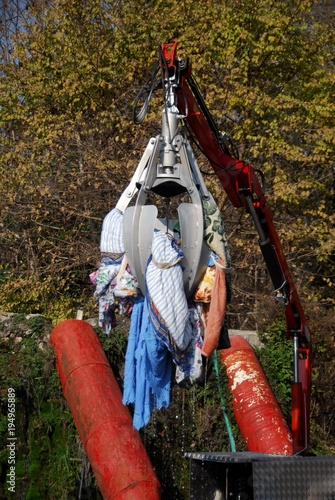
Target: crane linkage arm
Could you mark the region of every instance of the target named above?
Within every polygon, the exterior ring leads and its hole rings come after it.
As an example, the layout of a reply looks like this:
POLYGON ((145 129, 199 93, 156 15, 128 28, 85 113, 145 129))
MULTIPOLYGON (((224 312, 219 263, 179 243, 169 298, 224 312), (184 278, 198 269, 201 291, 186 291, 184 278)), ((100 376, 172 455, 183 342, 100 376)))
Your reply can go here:
POLYGON ((285 311, 287 335, 293 339, 294 365, 294 380, 292 384, 292 429, 294 453, 306 454, 309 446, 309 426, 311 370, 311 342, 310 333, 302 306, 278 236, 274 224, 271 211, 263 192, 263 188, 258 176, 252 166, 231 155, 225 146, 208 109, 193 78, 191 64, 188 59, 179 59, 176 54, 177 42, 161 45, 160 54, 160 65, 165 73, 165 80, 172 82, 176 87, 178 107, 202 150, 205 154, 231 202, 234 207, 244 207, 251 216, 259 236, 259 244, 270 276, 274 286, 276 300, 283 305, 285 311))

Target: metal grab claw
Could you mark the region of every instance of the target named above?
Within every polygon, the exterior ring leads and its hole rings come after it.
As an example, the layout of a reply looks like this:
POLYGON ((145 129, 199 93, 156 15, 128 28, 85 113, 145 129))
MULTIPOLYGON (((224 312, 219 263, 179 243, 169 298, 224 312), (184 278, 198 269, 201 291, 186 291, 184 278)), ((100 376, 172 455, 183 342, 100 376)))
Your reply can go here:
POLYGON ((210 250, 204 242, 204 218, 202 202, 206 200, 213 200, 206 187, 191 148, 187 139, 180 133, 179 120, 184 117, 180 115, 176 102, 176 86, 169 81, 165 85, 165 107, 162 114, 162 133, 151 139, 129 185, 122 195, 116 207, 124 213, 123 235, 126 254, 132 273, 136 276, 141 292, 145 295, 145 275, 148 258, 150 257, 154 230, 159 229, 174 235, 173 229, 178 223, 180 230, 179 238, 184 256, 181 262, 183 269, 183 283, 186 296, 191 297, 203 275, 207 266, 210 250), (157 218, 158 212, 156 205, 145 205, 149 191, 168 199, 187 193, 192 203, 181 203, 178 208, 178 214, 179 220, 168 220, 168 218, 157 218), (135 206, 128 207, 131 200, 138 191, 135 206))
POLYGON ((117 206, 124 214, 123 230, 126 255, 132 272, 136 277, 143 295, 145 292, 145 275, 147 262, 151 252, 153 233, 155 229, 159 229, 174 234, 173 228, 178 224, 180 229, 181 248, 184 254, 181 263, 183 267, 183 282, 186 296, 190 297, 198 284, 207 266, 210 250, 204 242, 204 221, 202 201, 212 199, 206 188, 189 144, 181 135, 176 136, 169 152, 170 157, 172 151, 175 157, 175 165, 163 166, 161 160, 167 147, 163 136, 159 135, 155 139, 151 139, 131 182, 122 195, 117 206), (144 205, 150 191, 167 198, 187 193, 191 199, 192 203, 181 203, 178 208, 178 220, 174 219, 158 218, 158 208, 153 205, 144 205), (127 206, 137 191, 138 193, 135 205, 131 207, 127 206), (151 153, 149 157, 147 153, 148 149, 151 153))

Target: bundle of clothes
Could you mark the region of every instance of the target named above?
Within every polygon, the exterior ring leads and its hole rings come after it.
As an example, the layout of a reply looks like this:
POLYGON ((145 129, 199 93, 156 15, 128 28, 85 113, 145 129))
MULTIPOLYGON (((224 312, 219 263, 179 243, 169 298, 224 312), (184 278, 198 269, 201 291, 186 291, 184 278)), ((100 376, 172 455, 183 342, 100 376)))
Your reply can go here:
POLYGON ((101 261, 98 269, 89 276, 95 288, 94 297, 99 306, 99 324, 103 332, 109 335, 116 325, 116 312, 130 315, 130 326, 125 363, 123 401, 125 405, 131 404, 134 408, 133 425, 138 430, 148 423, 153 409, 168 407, 171 401, 171 388, 174 383, 187 386, 203 382, 206 361, 216 349, 230 347, 225 318, 226 306, 230 299, 231 292, 230 275, 230 258, 221 214, 214 202, 203 202, 205 226, 204 240, 211 250, 210 258, 203 277, 191 299, 187 300, 183 285, 182 251, 178 242, 168 232, 154 230, 151 255, 147 263, 145 297, 141 293, 135 276, 127 263, 123 239, 123 214, 116 208, 107 214, 103 222, 100 245, 101 261))

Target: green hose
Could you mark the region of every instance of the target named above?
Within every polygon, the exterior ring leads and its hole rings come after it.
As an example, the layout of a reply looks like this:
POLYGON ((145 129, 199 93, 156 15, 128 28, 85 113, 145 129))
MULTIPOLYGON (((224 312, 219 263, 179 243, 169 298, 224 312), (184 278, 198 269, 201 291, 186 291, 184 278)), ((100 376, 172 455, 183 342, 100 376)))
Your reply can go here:
POLYGON ((220 396, 220 400, 223 413, 223 415, 227 430, 229 439, 230 449, 231 453, 236 451, 235 442, 232 431, 231 426, 228 415, 227 416, 225 404, 223 396, 223 390, 220 382, 219 373, 218 357, 216 349, 213 354, 213 361, 215 372, 217 377, 217 381, 218 389, 220 396))

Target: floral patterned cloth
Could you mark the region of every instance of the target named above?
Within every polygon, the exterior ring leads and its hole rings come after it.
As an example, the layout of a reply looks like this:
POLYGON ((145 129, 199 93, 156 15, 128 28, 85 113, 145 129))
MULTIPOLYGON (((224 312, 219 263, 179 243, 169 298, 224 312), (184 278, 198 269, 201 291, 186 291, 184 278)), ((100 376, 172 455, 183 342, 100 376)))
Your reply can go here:
POLYGON ((210 303, 212 296, 212 292, 214 284, 216 272, 214 261, 210 261, 206 269, 205 273, 194 294, 192 298, 194 302, 210 303))
POLYGON ((220 212, 213 199, 209 201, 203 201, 204 223, 204 240, 212 251, 222 260, 223 266, 223 271, 225 272, 227 289, 227 302, 230 302, 232 293, 232 288, 230 272, 231 272, 231 261, 229 249, 225 231, 224 223, 220 212))
POLYGON ((100 266, 97 270, 90 274, 91 283, 96 287, 93 295, 99 306, 99 317, 98 321, 100 327, 105 334, 110 334, 112 329, 116 326, 116 318, 115 314, 116 302, 118 305, 118 310, 119 314, 130 314, 135 299, 139 293, 138 283, 136 279, 130 272, 129 266, 126 266, 124 270, 122 268, 123 255, 113 259, 111 257, 103 255, 100 266))
POLYGON ((224 268, 228 271, 231 267, 231 260, 227 240, 225 234, 225 229, 221 214, 216 204, 212 201, 203 201, 204 221, 204 231, 205 233, 204 240, 215 254, 222 259, 224 268))

